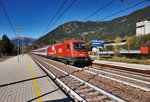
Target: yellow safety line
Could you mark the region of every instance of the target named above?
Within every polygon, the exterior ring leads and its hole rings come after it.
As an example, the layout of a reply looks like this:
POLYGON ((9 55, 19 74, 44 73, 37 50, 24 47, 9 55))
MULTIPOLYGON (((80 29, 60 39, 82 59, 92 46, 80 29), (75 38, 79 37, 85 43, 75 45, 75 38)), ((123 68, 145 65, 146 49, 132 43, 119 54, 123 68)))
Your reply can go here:
POLYGON ((33 80, 34 85, 38 99, 39 102, 42 102, 42 98, 40 97, 40 93, 35 79, 32 69, 28 56, 27 57, 28 61, 31 73, 33 80))

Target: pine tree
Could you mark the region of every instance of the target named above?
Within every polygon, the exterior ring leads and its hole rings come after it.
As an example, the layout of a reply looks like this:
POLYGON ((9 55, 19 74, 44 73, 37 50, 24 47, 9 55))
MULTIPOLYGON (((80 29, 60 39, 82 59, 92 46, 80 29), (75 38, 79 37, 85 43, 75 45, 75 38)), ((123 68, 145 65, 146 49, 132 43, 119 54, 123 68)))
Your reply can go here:
POLYGON ((10 41, 8 37, 4 34, 1 41, 1 53, 4 55, 9 55, 13 53, 13 46, 14 46, 10 41))

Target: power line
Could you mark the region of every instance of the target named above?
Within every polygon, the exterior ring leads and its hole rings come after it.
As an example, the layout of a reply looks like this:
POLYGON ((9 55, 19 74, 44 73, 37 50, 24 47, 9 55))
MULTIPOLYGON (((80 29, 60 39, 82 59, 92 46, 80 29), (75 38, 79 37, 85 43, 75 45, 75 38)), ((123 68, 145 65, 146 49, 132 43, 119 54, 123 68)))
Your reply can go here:
POLYGON ((134 3, 130 2, 127 0, 120 0, 123 2, 127 4, 128 5, 132 6, 134 3))
POLYGON ((143 1, 134 5, 124 9, 119 11, 120 12, 117 12, 108 16, 101 19, 99 20, 101 21, 105 19, 109 18, 115 15, 125 11, 134 7, 141 4, 146 2, 148 0, 144 0, 146 1, 143 1))
POLYGON ((56 13, 53 17, 52 19, 44 30, 41 35, 43 35, 46 30, 50 25, 56 17, 61 10, 64 6, 67 1, 68 0, 65 0, 56 13))
POLYGON ((9 17, 4 5, 2 1, 0 0, 0 4, 7 19, 9 24, 10 24, 10 25, 12 29, 14 34, 17 36, 16 32, 15 31, 14 27, 10 19, 10 17, 9 17))
MULTIPOLYGON (((115 15, 127 10, 134 7, 147 1, 150 1, 150 0, 147 0, 143 1, 134 5, 124 9, 120 11, 110 15, 110 16, 105 17, 99 20, 101 21, 105 19, 115 15)), ((88 25, 88 26, 92 26, 90 25, 92 24, 88 25)), ((93 23, 93 25, 94 25, 94 24, 93 23)))
POLYGON ((84 21, 89 18, 93 16, 97 13, 103 9, 108 6, 116 0, 111 0, 110 2, 102 7, 96 11, 94 12, 90 15, 84 19, 82 20, 84 21))
POLYGON ((64 11, 55 21, 49 28, 48 30, 47 28, 47 31, 51 29, 56 22, 67 12, 67 10, 71 8, 72 6, 76 1, 77 0, 73 0, 70 4, 64 11))

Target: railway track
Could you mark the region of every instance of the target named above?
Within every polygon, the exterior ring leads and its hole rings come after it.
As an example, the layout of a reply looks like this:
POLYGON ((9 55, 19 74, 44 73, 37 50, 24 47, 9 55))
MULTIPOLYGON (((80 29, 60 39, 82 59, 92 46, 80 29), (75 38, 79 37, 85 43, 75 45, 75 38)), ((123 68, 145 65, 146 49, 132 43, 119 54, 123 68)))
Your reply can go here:
POLYGON ((52 60, 37 56, 32 56, 42 64, 51 72, 66 85, 71 88, 71 90, 75 91, 79 96, 87 101, 99 102, 102 101, 112 102, 119 101, 134 101, 138 102, 145 101, 149 101, 150 99, 150 94, 149 89, 150 87, 149 82, 133 78, 127 77, 125 77, 121 75, 115 74, 108 72, 101 71, 97 69, 87 68, 79 68, 63 64, 59 62, 53 61, 52 60), (50 67, 51 65, 51 69, 50 67))
POLYGON ((105 67, 100 65, 95 65, 93 64, 92 66, 88 66, 87 68, 95 70, 98 70, 105 73, 105 72, 112 75, 119 75, 125 77, 129 77, 137 79, 146 81, 150 82, 150 74, 138 73, 136 72, 123 70, 109 67, 105 67))
POLYGON ((143 70, 130 68, 119 66, 118 66, 107 64, 93 63, 93 65, 96 65, 102 67, 100 68, 105 68, 113 70, 121 71, 134 74, 137 75, 145 76, 146 77, 150 77, 150 71, 148 70, 143 70))

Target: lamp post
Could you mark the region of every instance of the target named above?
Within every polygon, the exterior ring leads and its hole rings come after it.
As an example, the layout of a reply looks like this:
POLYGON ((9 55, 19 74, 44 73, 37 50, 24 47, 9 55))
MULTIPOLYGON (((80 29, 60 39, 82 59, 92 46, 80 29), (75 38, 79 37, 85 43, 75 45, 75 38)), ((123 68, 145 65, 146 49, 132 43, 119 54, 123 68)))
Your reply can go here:
MULTIPOLYGON (((18 33, 18 63, 19 61, 19 53, 20 55, 19 51, 20 53, 19 48, 20 50, 19 45, 19 41, 20 37, 19 39, 19 33, 22 31, 17 31, 18 33)), ((17 27, 14 29, 24 29, 21 27, 17 27)))
POLYGON ((22 56, 24 56, 24 37, 22 40, 22 56))

